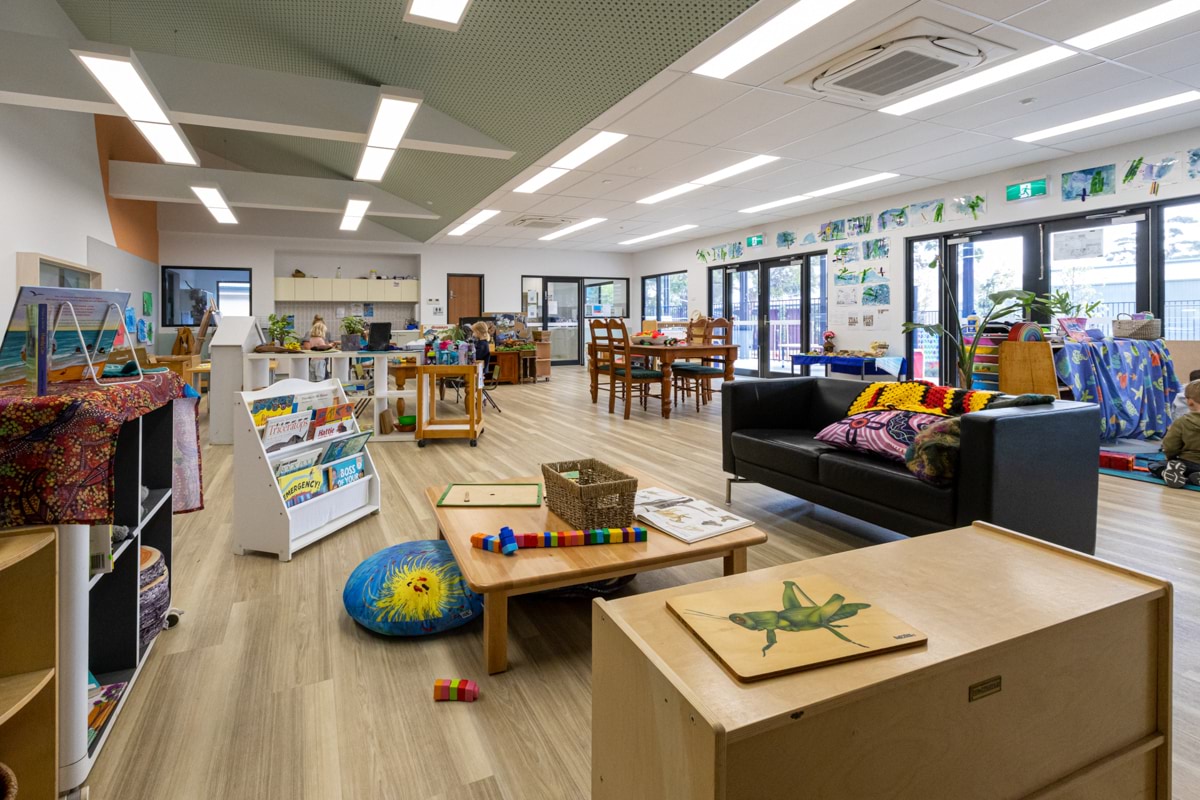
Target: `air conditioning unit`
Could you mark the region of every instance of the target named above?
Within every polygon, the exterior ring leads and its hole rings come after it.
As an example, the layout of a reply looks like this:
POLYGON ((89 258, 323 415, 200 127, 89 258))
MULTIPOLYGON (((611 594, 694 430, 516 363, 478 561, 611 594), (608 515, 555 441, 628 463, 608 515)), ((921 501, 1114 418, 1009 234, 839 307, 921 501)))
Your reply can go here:
POLYGON ((786 84, 812 90, 826 97, 872 108, 878 108, 962 76, 962 74, 1014 51, 1005 47, 924 19, 917 19, 819 68, 788 80, 786 84))
POLYGON ((552 217, 544 216, 525 215, 517 218, 507 224, 506 227, 521 227, 535 229, 552 229, 578 221, 573 218, 552 217))

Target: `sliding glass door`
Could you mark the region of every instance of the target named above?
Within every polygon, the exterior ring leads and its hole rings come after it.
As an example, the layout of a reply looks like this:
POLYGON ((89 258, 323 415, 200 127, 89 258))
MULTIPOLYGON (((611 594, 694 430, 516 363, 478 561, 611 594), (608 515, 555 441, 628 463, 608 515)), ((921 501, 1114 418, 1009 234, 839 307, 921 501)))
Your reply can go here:
POLYGON ((1162 266, 1162 280, 1156 291, 1163 301, 1164 337, 1168 340, 1200 340, 1200 202, 1192 201, 1166 206, 1162 210, 1162 256, 1159 262, 1162 266))
POLYGON ((531 328, 550 331, 551 357, 553 365, 572 365, 581 363, 581 351, 582 287, 580 279, 524 276, 522 280, 522 296, 527 325, 531 328))
POLYGON ((1045 224, 1046 248, 1044 257, 1047 265, 1048 290, 1054 293, 1067 293, 1072 303, 1086 307, 1084 312, 1076 315, 1102 319, 1098 326, 1111 335, 1111 319, 1122 313, 1130 314, 1151 308, 1150 280, 1138 278, 1148 253, 1148 227, 1146 213, 1097 215, 1045 224))

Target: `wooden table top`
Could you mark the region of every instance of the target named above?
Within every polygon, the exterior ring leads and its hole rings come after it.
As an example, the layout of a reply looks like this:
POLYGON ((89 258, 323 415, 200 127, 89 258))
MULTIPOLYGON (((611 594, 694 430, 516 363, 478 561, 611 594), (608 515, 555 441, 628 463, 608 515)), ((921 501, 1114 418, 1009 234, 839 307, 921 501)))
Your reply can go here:
POLYGON ((647 654, 661 660, 682 690, 709 710, 733 740, 784 723, 797 708, 820 713, 821 706, 843 702, 877 684, 926 669, 936 669, 990 647, 1123 603, 1148 602, 1170 591, 1170 584, 1119 566, 981 522, 968 527, 609 601, 599 601, 601 611, 623 627, 647 654), (668 598, 725 588, 795 579, 802 586, 806 574, 824 575, 845 584, 847 600, 875 604, 929 636, 927 644, 750 683, 738 683, 665 605, 668 598))
MULTIPOLYGON (((506 525, 518 533, 568 530, 573 529, 545 505, 538 507, 489 507, 483 508, 439 507, 435 504, 447 487, 439 485, 426 488, 426 495, 434 509, 442 534, 448 542, 469 586, 478 592, 501 591, 521 592, 585 582, 608 573, 628 573, 716 557, 731 550, 767 542, 766 534, 752 526, 698 542, 690 545, 641 522, 635 523, 648 528, 647 542, 521 550, 515 556, 506 556, 471 547, 470 536, 477 532, 496 534, 506 525)), ((625 473, 638 478, 640 488, 657 487, 668 488, 662 482, 631 468, 618 466, 625 473)), ((494 482, 543 483, 539 475, 494 482)))

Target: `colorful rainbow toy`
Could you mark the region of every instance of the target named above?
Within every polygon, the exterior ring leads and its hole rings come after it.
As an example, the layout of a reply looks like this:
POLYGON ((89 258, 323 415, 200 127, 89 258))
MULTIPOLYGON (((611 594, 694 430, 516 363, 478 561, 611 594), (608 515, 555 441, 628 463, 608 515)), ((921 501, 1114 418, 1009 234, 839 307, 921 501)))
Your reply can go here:
POLYGON ((499 535, 500 547, 502 553, 507 556, 515 554, 518 549, 518 545, 514 531, 509 527, 503 527, 499 535))
POLYGON ((472 535, 471 542, 474 547, 496 553, 511 554, 504 550, 505 531, 513 537, 513 553, 518 549, 578 546, 606 544, 646 542, 648 533, 645 527, 616 528, 513 534, 510 528, 504 528, 499 536, 477 533, 472 535))
POLYGON ((468 679, 435 679, 433 696, 435 701, 454 701, 473 702, 479 698, 479 688, 476 682, 468 679))

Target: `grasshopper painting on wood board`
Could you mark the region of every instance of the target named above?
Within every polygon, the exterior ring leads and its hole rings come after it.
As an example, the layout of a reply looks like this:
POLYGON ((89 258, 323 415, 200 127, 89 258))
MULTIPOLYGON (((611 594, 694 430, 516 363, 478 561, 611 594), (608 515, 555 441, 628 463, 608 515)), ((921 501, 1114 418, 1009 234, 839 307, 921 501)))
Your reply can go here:
POLYGON ((867 645, 856 642, 838 630, 848 626, 835 623, 854 617, 859 611, 872 607, 865 603, 847 603, 842 595, 834 594, 823 604, 817 604, 793 581, 783 581, 782 611, 752 611, 731 613, 726 617, 705 612, 690 610, 686 613, 717 619, 726 619, 746 629, 766 632, 766 643, 762 650, 763 657, 777 642, 777 631, 796 632, 826 630, 846 642, 867 649, 867 645), (800 596, 808 605, 801 602, 800 596))

